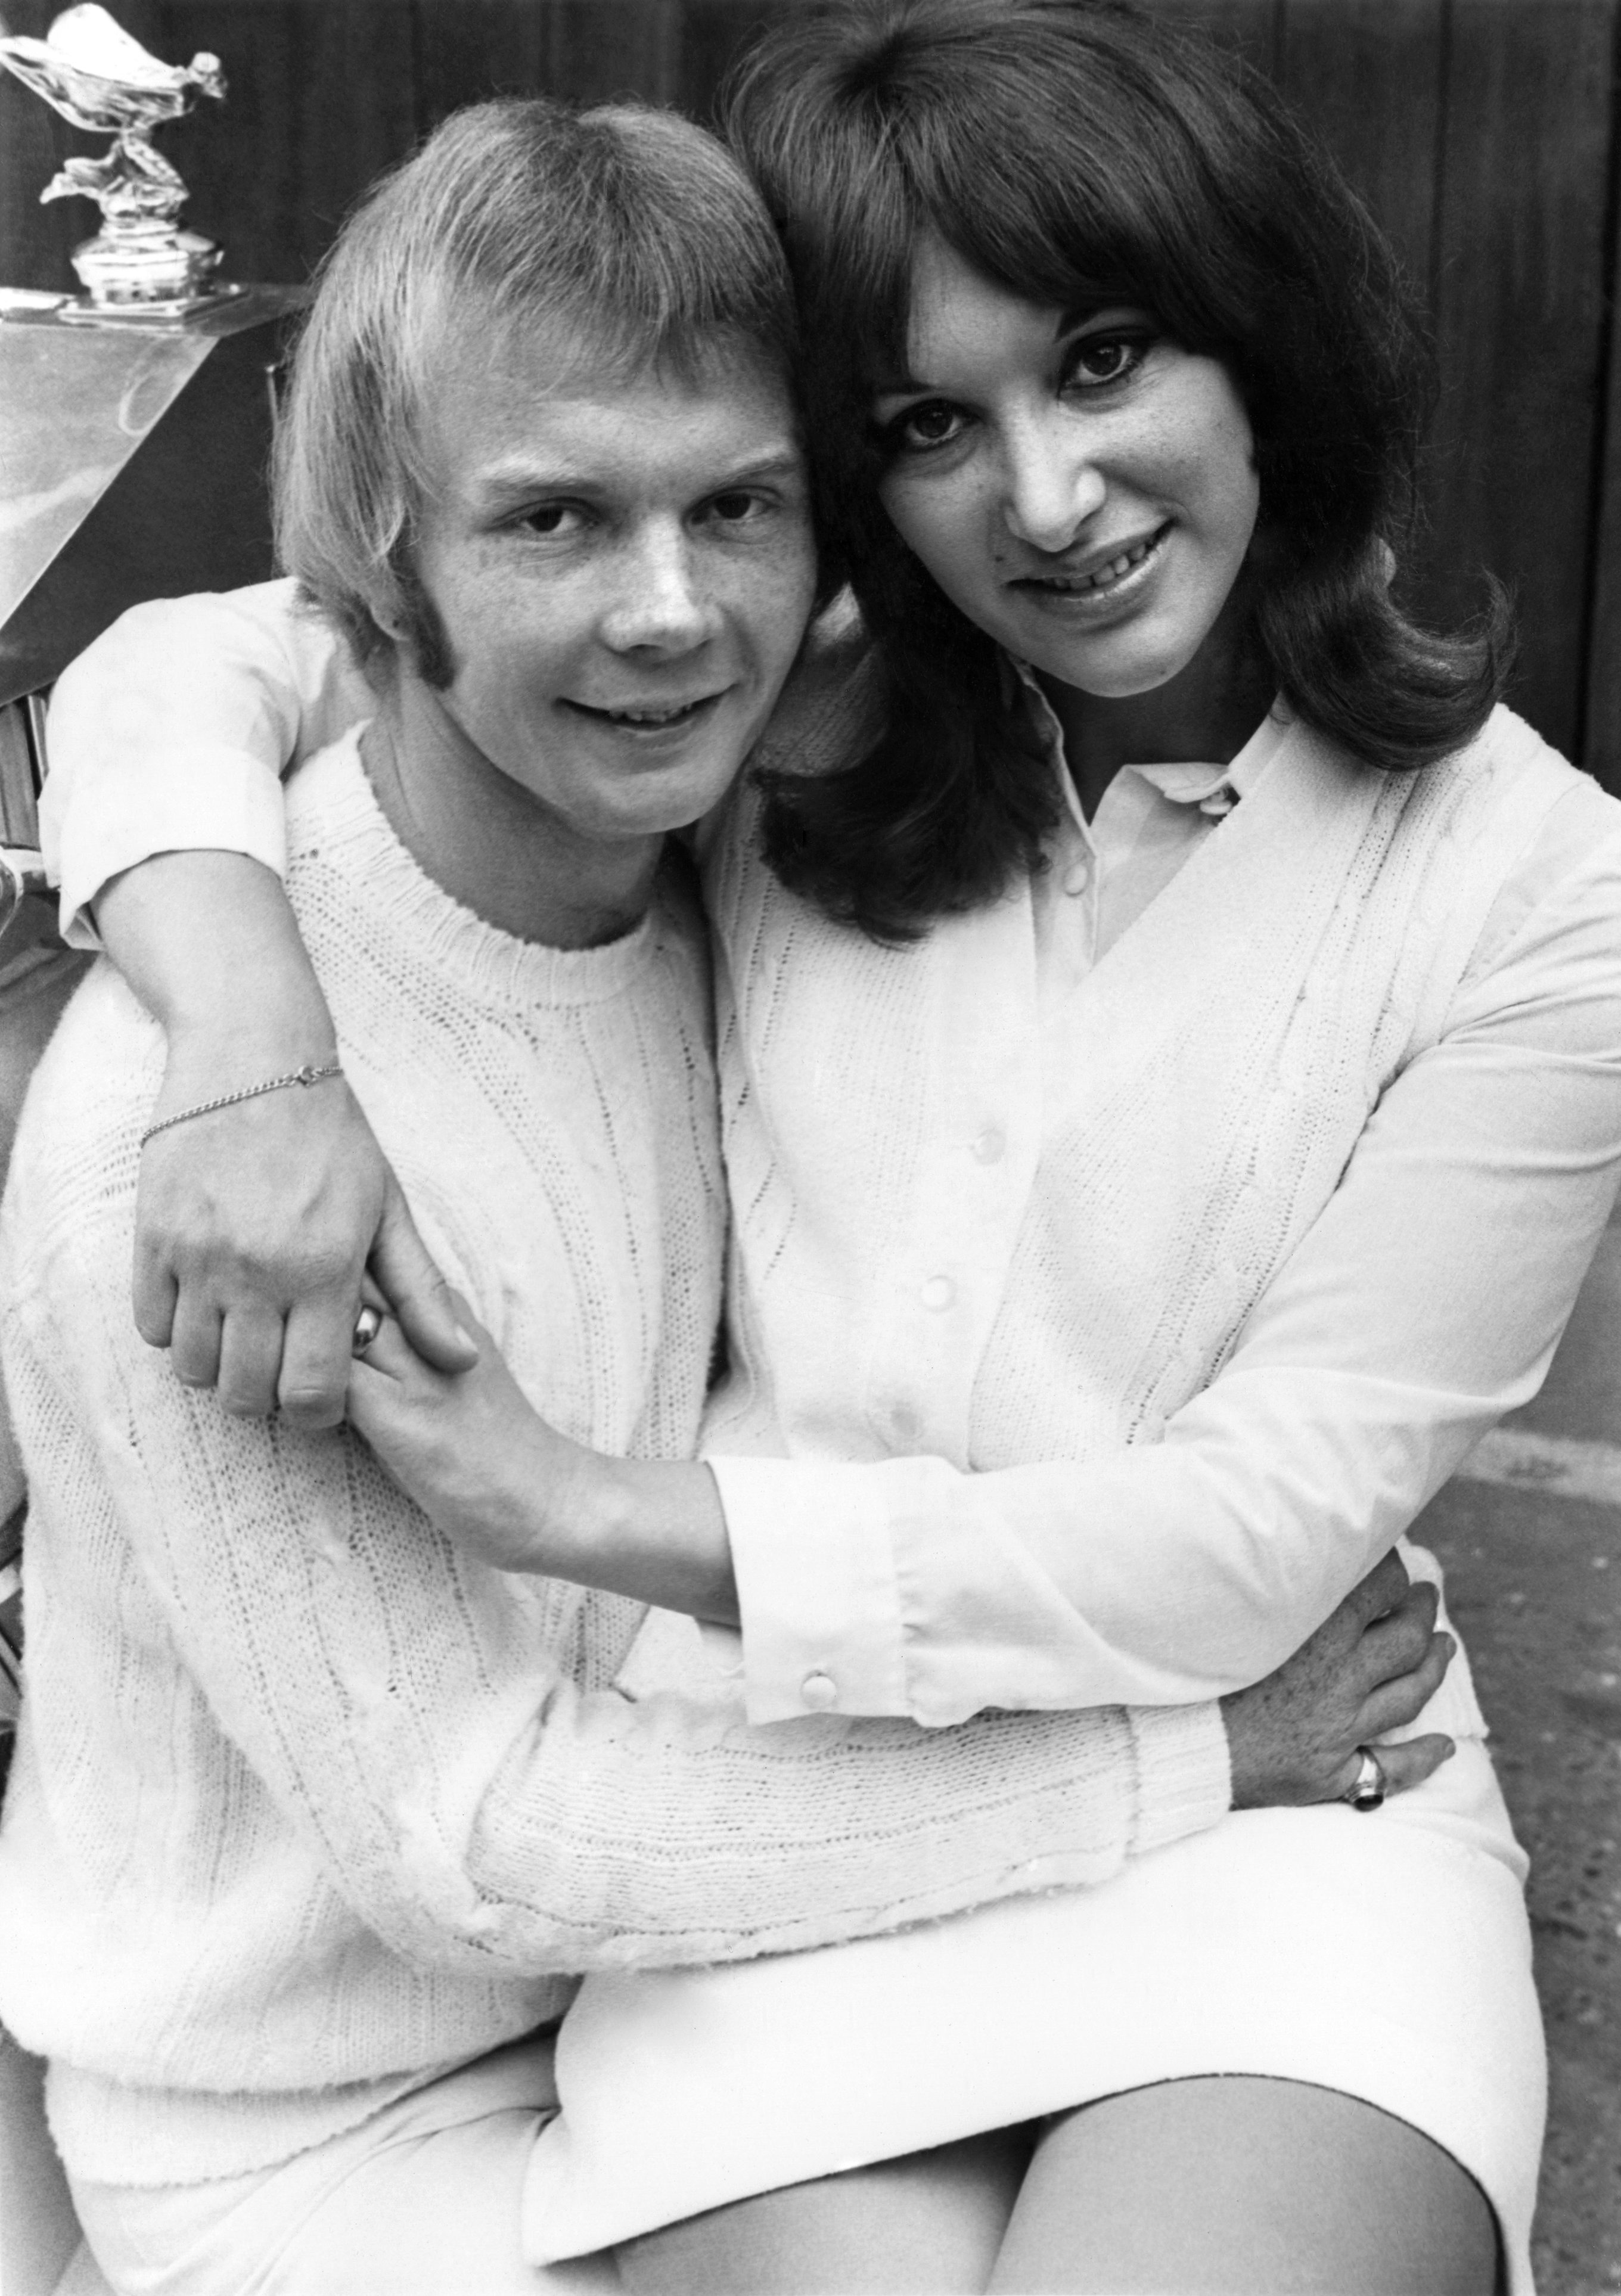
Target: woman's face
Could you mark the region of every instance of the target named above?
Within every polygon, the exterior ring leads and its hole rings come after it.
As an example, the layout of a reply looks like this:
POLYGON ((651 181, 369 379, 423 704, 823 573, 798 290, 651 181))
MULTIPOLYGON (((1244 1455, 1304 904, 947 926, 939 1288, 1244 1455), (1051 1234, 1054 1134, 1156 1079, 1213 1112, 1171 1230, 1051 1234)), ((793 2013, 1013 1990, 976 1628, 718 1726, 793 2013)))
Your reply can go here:
POLYGON ((1011 652, 1064 685, 1099 698, 1144 695, 1177 677, 1207 650, 1244 562, 1259 506, 1250 428, 1235 387, 1220 362, 1181 349, 1141 310, 1123 307, 1072 315, 1026 301, 987 280, 940 242, 925 242, 915 262, 906 375, 878 396, 873 411, 889 458, 880 496, 902 537, 958 609, 1011 652))

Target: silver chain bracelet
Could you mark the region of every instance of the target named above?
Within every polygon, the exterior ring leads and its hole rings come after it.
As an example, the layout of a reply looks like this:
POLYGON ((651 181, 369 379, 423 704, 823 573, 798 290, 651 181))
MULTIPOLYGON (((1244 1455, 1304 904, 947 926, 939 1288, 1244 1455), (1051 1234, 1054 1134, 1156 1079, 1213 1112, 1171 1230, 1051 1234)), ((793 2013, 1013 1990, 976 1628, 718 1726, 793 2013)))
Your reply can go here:
POLYGON ((328 1065, 318 1067, 307 1064, 296 1070, 196 1104, 168 1116, 149 1127, 141 1136, 139 1145, 142 1150, 157 1135, 185 1121, 286 1087, 312 1086, 343 1074, 340 1062, 335 1060, 328 1065))

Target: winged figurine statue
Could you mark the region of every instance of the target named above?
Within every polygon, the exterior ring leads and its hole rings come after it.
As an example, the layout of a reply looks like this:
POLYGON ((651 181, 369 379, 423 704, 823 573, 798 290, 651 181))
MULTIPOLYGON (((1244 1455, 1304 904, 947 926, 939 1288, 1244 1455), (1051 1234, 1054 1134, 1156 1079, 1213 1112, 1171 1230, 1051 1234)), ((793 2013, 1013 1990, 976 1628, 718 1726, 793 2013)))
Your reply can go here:
POLYGON ((198 94, 222 99, 226 86, 217 57, 200 52, 187 66, 168 65, 148 53, 99 4, 72 6, 53 21, 45 40, 24 36, 0 37, 0 63, 77 127, 115 138, 103 158, 70 158, 41 194, 42 201, 80 195, 94 200, 102 209, 102 229, 74 252, 73 262, 88 291, 92 315, 176 316, 230 291, 213 281, 220 253, 212 242, 177 226, 187 194, 180 176, 149 140, 151 128, 186 114, 198 94))

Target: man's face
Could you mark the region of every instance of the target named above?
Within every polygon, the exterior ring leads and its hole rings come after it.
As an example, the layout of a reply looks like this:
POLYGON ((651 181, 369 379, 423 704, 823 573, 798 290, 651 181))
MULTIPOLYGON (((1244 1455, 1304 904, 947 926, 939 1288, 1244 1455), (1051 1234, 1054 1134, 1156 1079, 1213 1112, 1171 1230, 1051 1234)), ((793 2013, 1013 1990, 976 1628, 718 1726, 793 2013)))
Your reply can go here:
POLYGON ((724 347, 697 380, 651 371, 627 379, 602 367, 577 331, 545 322, 528 329, 491 328, 484 340, 463 340, 442 365, 424 412, 424 443, 438 483, 421 521, 415 570, 445 636, 452 677, 436 698, 463 737, 571 835, 592 841, 640 838, 694 821, 722 798, 763 727, 798 649, 814 597, 815 569, 805 476, 787 390, 765 362, 742 347, 724 347))

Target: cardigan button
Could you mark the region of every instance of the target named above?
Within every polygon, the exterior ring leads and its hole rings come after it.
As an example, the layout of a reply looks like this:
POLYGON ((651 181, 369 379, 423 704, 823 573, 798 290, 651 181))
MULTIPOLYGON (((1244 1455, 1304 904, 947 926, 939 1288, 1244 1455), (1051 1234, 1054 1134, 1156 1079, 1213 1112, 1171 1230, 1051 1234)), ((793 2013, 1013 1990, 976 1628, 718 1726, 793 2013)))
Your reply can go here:
POLYGON ((802 1703, 811 1711, 826 1711, 835 1704, 839 1693, 833 1678, 823 1671, 814 1671, 805 1677, 801 1686, 802 1703))
POLYGON ((1066 893, 1071 896, 1078 896, 1085 892, 1091 881, 1092 865, 1088 859, 1081 858, 1073 863, 1066 873, 1063 882, 1066 893))
POLYGON ((956 1297, 955 1286, 948 1276, 937 1275, 925 1282, 921 1288, 919 1296, 922 1305, 932 1312, 943 1312, 951 1307, 956 1297))
POLYGON ((975 1160, 982 1165, 990 1165, 1000 1161, 1005 1153, 1006 1143, 1005 1135, 999 1128, 993 1126, 983 1129, 972 1143, 971 1152, 975 1160))

